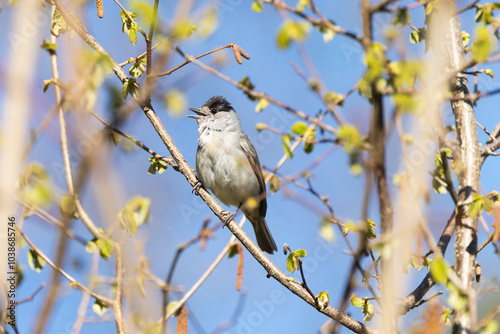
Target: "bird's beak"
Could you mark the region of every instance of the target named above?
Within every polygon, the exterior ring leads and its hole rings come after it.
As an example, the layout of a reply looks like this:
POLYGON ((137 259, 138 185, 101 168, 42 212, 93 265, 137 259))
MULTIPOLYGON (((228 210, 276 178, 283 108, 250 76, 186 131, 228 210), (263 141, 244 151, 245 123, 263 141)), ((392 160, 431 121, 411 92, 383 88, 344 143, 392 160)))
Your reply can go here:
POLYGON ((192 111, 198 115, 187 115, 185 116, 191 118, 195 119, 198 119, 204 116, 207 116, 207 114, 203 112, 198 109, 190 108, 186 108, 191 111, 192 111))

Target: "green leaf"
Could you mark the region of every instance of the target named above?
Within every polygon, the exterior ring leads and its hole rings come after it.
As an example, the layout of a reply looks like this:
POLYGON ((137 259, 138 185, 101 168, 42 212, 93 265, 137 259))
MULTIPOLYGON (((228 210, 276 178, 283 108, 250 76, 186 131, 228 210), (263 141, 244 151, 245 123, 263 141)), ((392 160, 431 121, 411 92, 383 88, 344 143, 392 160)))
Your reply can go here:
POLYGON ((350 154, 352 153, 356 153, 360 151, 362 146, 362 140, 359 131, 355 125, 349 124, 342 124, 337 133, 338 138, 342 141, 343 147, 346 153, 350 154))
POLYGON ((103 259, 108 260, 109 256, 111 256, 114 250, 113 244, 109 240, 105 240, 94 238, 91 240, 89 240, 85 248, 87 252, 92 253, 99 251, 100 255, 103 259))
POLYGON ((304 150, 307 154, 308 153, 312 152, 314 147, 315 141, 315 137, 316 129, 312 128, 313 129, 308 129, 304 135, 303 136, 303 144, 304 150))
POLYGON ((238 248, 236 244, 232 245, 228 252, 228 258, 231 258, 238 254, 238 248))
POLYGON ((492 200, 485 196, 475 193, 477 194, 474 194, 473 200, 469 207, 469 215, 471 218, 480 216, 482 213, 483 209, 489 214, 491 214, 493 210, 493 204, 492 200))
MULTIPOLYGON (((171 312, 176 307, 178 303, 178 301, 173 301, 169 303, 166 308, 166 312, 167 314, 171 312)), ((174 315, 174 316, 178 316, 179 312, 180 314, 180 308, 174 315)))
POLYGON ((463 47, 465 48, 468 44, 470 40, 470 34, 465 31, 462 31, 463 47))
POLYGON ((297 9, 299 12, 303 12, 303 11, 305 7, 309 7, 310 5, 310 4, 309 0, 299 0, 298 4, 297 5, 297 9))
POLYGON ((126 99, 129 93, 133 98, 137 98, 138 93, 138 89, 136 85, 136 79, 134 78, 128 78, 128 80, 123 83, 122 90, 122 95, 123 99, 126 99))
POLYGON ((122 138, 120 134, 114 131, 109 131, 109 138, 113 143, 115 146, 119 144, 122 138))
POLYGON ((148 159, 151 163, 151 164, 148 169, 148 173, 151 174, 156 174, 157 171, 160 174, 167 170, 168 166, 166 162, 162 160, 152 157, 148 159))
POLYGON ((186 98, 182 92, 176 89, 170 89, 165 96, 165 103, 166 109, 170 111, 173 116, 177 116, 178 117, 183 115, 185 111, 187 106, 187 102, 186 98))
POLYGON ((374 228, 376 228, 376 225, 373 220, 369 219, 367 219, 366 226, 365 234, 368 239, 375 239, 377 236, 375 230, 374 232, 374 228))
POLYGON ((327 29, 323 29, 322 36, 323 36, 323 40, 326 44, 327 43, 333 39, 335 37, 336 33, 334 30, 326 28, 327 29))
POLYGON ((319 306, 321 310, 324 310, 329 304, 330 298, 327 291, 321 291, 317 298, 319 306))
POLYGON ((107 260, 112 254, 114 250, 114 247, 110 240, 97 239, 96 242, 97 247, 100 249, 101 256, 105 259, 107 260))
POLYGON ((49 87, 55 83, 55 79, 53 78, 52 78, 48 80, 44 80, 43 83, 43 93, 45 93, 48 89, 49 87))
POLYGON ((139 196, 135 196, 128 202, 118 215, 123 224, 122 226, 126 227, 129 231, 130 237, 134 235, 138 227, 149 220, 150 210, 150 206, 151 202, 150 199, 139 196))
POLYGON ((296 22, 288 20, 284 23, 277 36, 277 44, 278 48, 283 49, 288 47, 292 41, 303 41, 307 36, 310 29, 310 25, 306 22, 296 22))
POLYGON ((385 48, 382 44, 378 43, 374 43, 367 51, 365 55, 365 62, 367 66, 367 70, 362 78, 370 84, 374 82, 380 78, 385 71, 386 63, 387 59, 386 59, 384 50, 385 48))
POLYGON ((40 272, 43 268, 45 264, 45 260, 33 249, 30 249, 28 253, 27 254, 28 263, 31 269, 37 271, 35 272, 40 272))
POLYGON ((480 334, 495 334, 500 332, 499 329, 499 324, 494 320, 490 320, 485 326, 481 328, 480 334))
POLYGON ((270 184, 270 189, 271 193, 276 193, 280 188, 281 178, 277 176, 274 175, 271 179, 270 184))
POLYGON ((455 285, 451 284, 447 286, 450 292, 450 294, 448 300, 449 305, 456 311, 460 311, 465 310, 468 304, 468 297, 458 289, 455 285))
POLYGON ((56 43, 52 43, 48 40, 44 39, 42 45, 40 47, 43 49, 50 51, 55 51, 57 49, 57 45, 56 43))
POLYGON ((69 29, 71 29, 67 26, 66 22, 63 17, 59 10, 56 8, 53 13, 51 22, 51 34, 57 37, 61 34, 59 33, 64 33, 69 29))
POLYGON ((400 9, 399 9, 397 13, 393 19, 393 24, 397 25, 398 26, 404 26, 408 25, 411 21, 411 17, 409 13, 408 9, 404 8, 400 9))
POLYGON ((364 299, 359 297, 352 297, 351 300, 351 304, 355 307, 363 307, 364 303, 364 299))
POLYGON ((258 102, 255 109, 256 112, 260 112, 264 109, 269 105, 269 101, 268 100, 264 98, 260 98, 258 101, 258 102))
POLYGON ((218 26, 219 22, 218 13, 215 9, 216 8, 212 8, 208 10, 207 10, 197 22, 199 27, 200 35, 203 37, 207 37, 213 34, 216 30, 218 26))
POLYGON ((76 202, 73 194, 67 194, 61 198, 60 209, 61 213, 72 216, 75 212, 76 208, 76 202))
POLYGON ((287 258, 287 267, 288 271, 292 273, 300 268, 300 261, 299 257, 305 257, 306 255, 306 251, 302 249, 298 249, 298 250, 291 252, 287 258))
POLYGON ((425 27, 414 30, 413 30, 410 35, 410 42, 414 44, 419 43, 426 39, 427 34, 427 30, 425 27))
POLYGON ((493 46, 493 39, 486 26, 482 26, 484 27, 479 27, 476 31, 476 39, 472 43, 472 53, 473 57, 478 63, 483 62, 488 58, 492 50, 493 46))
POLYGON ((137 27, 138 26, 134 25, 129 29, 128 33, 130 42, 134 45, 136 44, 138 40, 137 35, 137 27))
POLYGON ((252 4, 251 9, 256 12, 262 12, 263 8, 261 3, 258 1, 254 1, 252 4))
POLYGON ((371 320, 373 317, 375 313, 375 309, 373 305, 366 299, 358 297, 354 297, 352 298, 351 299, 351 303, 353 306, 362 308, 362 312, 364 315, 364 323, 371 320))
POLYGON ((193 33, 193 32, 198 30, 197 26, 193 24, 192 23, 189 19, 180 19, 174 27, 173 26, 172 32, 172 36, 177 39, 184 39, 190 37, 193 33))
POLYGON ((337 105, 342 106, 344 103, 344 96, 335 92, 328 92, 323 96, 325 103, 326 103, 330 105, 337 105))
POLYGON ((146 67, 147 61, 146 57, 143 57, 135 62, 131 67, 129 70, 129 74, 134 77, 139 77, 146 71, 146 67))
POLYGON ((485 68, 484 73, 488 75, 492 78, 494 78, 494 72, 490 69, 486 69, 485 68))
POLYGON ((36 181, 31 184, 26 187, 27 188, 22 189, 21 194, 22 199, 31 205, 36 206, 46 207, 50 205, 53 197, 51 188, 46 182, 36 181))
MULTIPOLYGON (((139 28, 135 22, 131 21, 123 9, 120 13, 120 17, 122 21, 122 31, 127 34, 128 34, 130 42, 134 45, 137 43, 137 33, 139 30, 139 28)), ((135 20, 138 16, 138 14, 134 12, 127 11, 127 12, 131 18, 135 20)))
POLYGON ((291 136, 290 134, 286 134, 282 136, 283 146, 284 151, 287 158, 291 158, 293 155, 293 153, 291 149, 291 136))
POLYGON ((365 305, 362 309, 362 311, 364 315, 364 320, 363 318, 364 323, 368 322, 369 321, 374 317, 375 313, 375 307, 368 301, 366 301, 365 305))
POLYGON ((109 306, 100 300, 96 299, 92 307, 93 311, 98 315, 101 316, 108 311, 109 307, 109 306))
POLYGON ((478 22, 482 20, 483 18, 484 11, 484 7, 481 5, 476 5, 476 11, 475 22, 478 22))
POLYGON ((395 93, 393 96, 395 106, 397 111, 402 114, 409 112, 414 112, 417 110, 417 106, 414 99, 412 95, 395 93))
POLYGON ((331 223, 327 218, 323 219, 320 225, 320 228, 319 233, 322 239, 323 239, 328 242, 333 242, 335 239, 335 231, 331 223))
POLYGON ((435 281, 440 284, 446 284, 448 277, 446 265, 443 259, 441 258, 437 258, 432 261, 431 272, 432 275, 435 281))
POLYGON ((306 123, 304 122, 298 121, 292 125, 292 132, 294 132, 296 134, 301 136, 307 131, 308 127, 306 123))

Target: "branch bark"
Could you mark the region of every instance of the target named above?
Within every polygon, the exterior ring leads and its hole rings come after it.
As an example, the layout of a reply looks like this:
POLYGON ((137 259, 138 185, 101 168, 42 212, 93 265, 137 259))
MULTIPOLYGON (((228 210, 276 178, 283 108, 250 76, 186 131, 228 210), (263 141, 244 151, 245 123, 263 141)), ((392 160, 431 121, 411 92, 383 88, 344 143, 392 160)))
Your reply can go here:
MULTIPOLYGON (((393 226, 393 213, 389 193, 386 173, 385 156, 385 137, 384 114, 382 96, 374 83, 371 86, 373 111, 372 115, 370 131, 371 155, 371 168, 376 182, 378 196, 381 227, 381 238, 383 239, 392 234, 393 226)), ((393 282, 394 278, 393 271, 393 258, 392 254, 388 257, 382 257, 381 266, 381 283, 383 324, 384 332, 391 333, 395 331, 397 326, 394 315, 394 307, 393 282)), ((361 5, 361 12, 363 27, 363 40, 362 42, 365 53, 369 51, 373 43, 372 15, 373 13, 369 0, 362 0, 361 5)))
POLYGON ((447 73, 457 73, 450 81, 450 89, 454 98, 451 103, 455 119, 458 144, 457 154, 459 187, 456 223, 455 270, 461 284, 460 288, 468 292, 468 307, 464 310, 454 310, 453 325, 453 333, 472 333, 476 320, 476 301, 474 287, 475 278, 474 271, 476 263, 477 241, 477 217, 470 217, 468 213, 474 195, 480 188, 481 146, 478 139, 474 110, 470 99, 461 99, 470 95, 467 76, 458 70, 465 65, 465 60, 460 23, 458 19, 456 2, 452 0, 440 0, 437 5, 430 21, 431 41, 432 48, 438 62, 441 62, 447 73))

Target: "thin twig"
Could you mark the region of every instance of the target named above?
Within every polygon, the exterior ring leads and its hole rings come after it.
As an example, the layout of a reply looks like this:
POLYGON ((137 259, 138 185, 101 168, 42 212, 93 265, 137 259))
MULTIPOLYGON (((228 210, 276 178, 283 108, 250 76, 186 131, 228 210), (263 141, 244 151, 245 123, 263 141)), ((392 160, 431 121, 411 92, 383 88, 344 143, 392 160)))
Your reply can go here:
POLYGON ((35 297, 46 285, 46 283, 42 283, 33 293, 32 295, 26 298, 19 300, 16 301, 16 305, 22 304, 26 302, 32 301, 35 297))
POLYGON ((160 155, 145 145, 141 142, 129 135, 116 128, 104 120, 98 115, 95 112, 91 111, 89 112, 95 117, 102 123, 111 130, 119 134, 123 137, 129 140, 142 149, 149 153, 153 158, 164 161, 171 166, 174 170, 179 171, 178 167, 175 163, 172 158, 168 157, 168 158, 160 155))
POLYGON ((38 248, 33 243, 25 234, 22 230, 16 227, 16 229, 18 232, 33 250, 51 267, 58 272, 70 282, 70 286, 78 289, 89 294, 90 295, 106 304, 110 305, 114 302, 112 300, 104 296, 98 294, 92 291, 84 285, 80 283, 61 268, 56 266, 53 261, 38 248))
MULTIPOLYGON (((186 60, 186 61, 170 70, 157 74, 153 74, 158 77, 169 75, 186 65, 192 62, 188 60, 186 60)), ((211 54, 227 48, 233 47, 233 43, 230 43, 226 45, 215 49, 195 57, 195 59, 198 59, 211 54)))

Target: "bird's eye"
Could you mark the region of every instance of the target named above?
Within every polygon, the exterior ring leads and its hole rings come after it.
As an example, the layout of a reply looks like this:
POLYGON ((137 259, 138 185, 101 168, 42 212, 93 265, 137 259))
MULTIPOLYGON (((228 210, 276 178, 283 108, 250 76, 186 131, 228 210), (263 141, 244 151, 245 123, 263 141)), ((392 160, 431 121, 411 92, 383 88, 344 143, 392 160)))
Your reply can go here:
POLYGON ((218 113, 217 112, 217 109, 213 108, 212 110, 211 108, 211 113, 214 114, 218 113))

